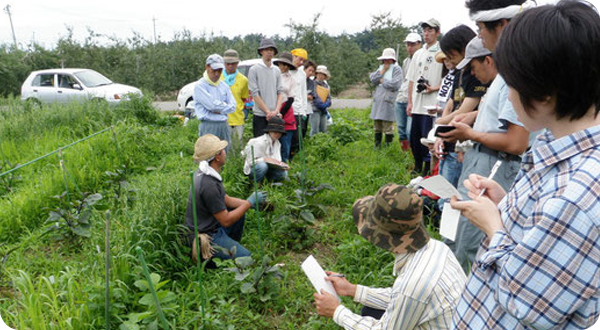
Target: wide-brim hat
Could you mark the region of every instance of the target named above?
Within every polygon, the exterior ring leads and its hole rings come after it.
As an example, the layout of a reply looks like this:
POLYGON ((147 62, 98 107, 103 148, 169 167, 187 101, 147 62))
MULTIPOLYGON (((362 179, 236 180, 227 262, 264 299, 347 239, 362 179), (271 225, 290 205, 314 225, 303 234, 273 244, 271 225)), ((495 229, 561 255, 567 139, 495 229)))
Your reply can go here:
POLYGON ((325 65, 318 65, 316 69, 315 73, 320 73, 326 75, 327 78, 330 78, 331 76, 329 71, 325 65))
POLYGON ((285 126, 285 121, 281 118, 276 116, 271 118, 268 122, 267 126, 264 130, 264 132, 276 132, 284 134, 286 133, 285 126))
POLYGON ((212 134, 205 134, 197 139, 194 148, 194 153, 193 157, 194 161, 199 162, 207 160, 213 157, 219 153, 219 152, 227 147, 228 143, 227 141, 221 140, 216 136, 212 134))
POLYGON ((380 188, 375 196, 368 196, 358 199, 353 206, 353 216, 357 226, 359 234, 365 238, 374 245, 397 254, 408 253, 414 253, 429 243, 430 237, 424 226, 422 213, 423 201, 411 188, 391 183, 380 188))
POLYGON ((384 49, 381 56, 376 59, 381 61, 388 59, 394 60, 395 62, 397 61, 396 54, 395 50, 392 48, 388 48, 384 49))
POLYGON ((257 50, 259 55, 260 55, 260 51, 264 49, 271 48, 275 49, 275 55, 277 55, 278 54, 278 50, 273 40, 269 38, 266 38, 261 40, 259 47, 257 50))
POLYGON ((289 52, 283 52, 280 56, 280 57, 273 60, 273 64, 277 65, 279 63, 283 63, 288 65, 292 70, 296 70, 297 68, 293 63, 293 55, 289 52))

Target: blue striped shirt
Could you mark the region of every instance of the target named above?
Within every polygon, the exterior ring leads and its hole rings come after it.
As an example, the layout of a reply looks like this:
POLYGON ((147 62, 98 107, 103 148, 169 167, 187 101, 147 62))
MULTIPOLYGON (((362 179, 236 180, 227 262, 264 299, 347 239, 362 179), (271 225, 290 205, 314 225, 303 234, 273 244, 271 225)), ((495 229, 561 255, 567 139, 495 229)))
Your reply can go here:
POLYGON ((335 322, 348 330, 367 330, 384 329, 389 330, 436 329, 450 329, 451 319, 466 281, 466 277, 460 265, 451 251, 444 243, 431 239, 426 246, 415 253, 397 254, 393 272, 398 275, 392 288, 369 288, 358 284, 354 300, 366 306, 386 311, 381 319, 377 320, 371 317, 364 317, 353 313, 341 304, 336 310, 333 318, 335 322))
POLYGON ((521 170, 507 195, 498 206, 501 214, 505 229, 496 233, 491 240, 483 240, 477 258, 452 323, 456 329, 581 329, 589 327, 597 321, 600 303, 600 126, 596 126, 555 140, 549 131, 539 135, 532 149, 524 156, 521 170))

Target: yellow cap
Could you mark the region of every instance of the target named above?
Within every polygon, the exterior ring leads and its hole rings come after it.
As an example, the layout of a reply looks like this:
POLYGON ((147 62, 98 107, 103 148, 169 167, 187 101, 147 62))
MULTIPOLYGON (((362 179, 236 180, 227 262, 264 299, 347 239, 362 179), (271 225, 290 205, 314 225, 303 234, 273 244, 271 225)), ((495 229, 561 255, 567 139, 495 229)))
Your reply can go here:
POLYGON ((302 58, 305 60, 308 59, 308 54, 306 50, 302 48, 298 48, 293 50, 292 49, 291 54, 302 58))

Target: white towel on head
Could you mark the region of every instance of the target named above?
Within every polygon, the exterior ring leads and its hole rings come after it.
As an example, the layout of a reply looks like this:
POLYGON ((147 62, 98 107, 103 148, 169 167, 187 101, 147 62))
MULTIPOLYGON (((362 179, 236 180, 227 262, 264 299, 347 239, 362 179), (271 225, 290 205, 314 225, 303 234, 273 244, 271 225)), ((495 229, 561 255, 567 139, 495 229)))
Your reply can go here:
POLYGON ((495 9, 490 10, 480 11, 469 16, 473 21, 480 22, 487 22, 494 21, 502 19, 511 19, 520 13, 526 10, 533 8, 537 6, 536 2, 532 0, 527 0, 521 5, 513 5, 506 7, 495 9))

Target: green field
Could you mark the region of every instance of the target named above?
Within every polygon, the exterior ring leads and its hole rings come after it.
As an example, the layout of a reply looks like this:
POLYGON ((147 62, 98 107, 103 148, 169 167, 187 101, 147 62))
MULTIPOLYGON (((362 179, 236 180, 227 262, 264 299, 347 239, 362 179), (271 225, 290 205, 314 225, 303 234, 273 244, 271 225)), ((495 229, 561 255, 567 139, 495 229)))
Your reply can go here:
MULTIPOLYGON (((134 100, 115 108, 93 103, 50 106, 31 110, 12 98, 0 100, 0 173, 109 127, 114 128, 0 178, 0 315, 14 329, 105 329, 105 251, 106 221, 110 219, 110 329, 160 329, 162 324, 136 251, 140 247, 150 270, 165 319, 171 329, 226 329, 339 329, 336 324, 316 314, 312 299, 313 289, 299 265, 311 253, 327 268, 344 273, 350 281, 372 286, 388 286, 393 283, 391 254, 376 248, 358 236, 351 214, 351 204, 359 197, 374 194, 381 185, 390 182, 405 184, 410 180, 410 155, 401 151, 397 142, 388 148, 373 150, 371 122, 365 109, 333 110, 334 124, 327 133, 305 140, 305 153, 294 158, 289 182, 282 186, 264 185, 272 210, 258 214, 253 210, 248 213, 242 242, 253 254, 255 264, 242 259, 236 267, 232 261, 218 263, 221 268, 202 272, 204 300, 198 282, 198 270, 191 261, 181 235, 190 182, 190 172, 197 167, 192 160, 193 145, 197 137, 197 121, 183 128, 180 121, 153 109, 149 99, 134 100), (306 159, 306 175, 301 175, 301 155, 306 159)), ((243 160, 237 151, 230 153, 223 174, 226 191, 232 196, 246 198, 254 189, 241 172, 243 160)), ((344 297, 344 304, 359 312, 360 307, 344 297)))

